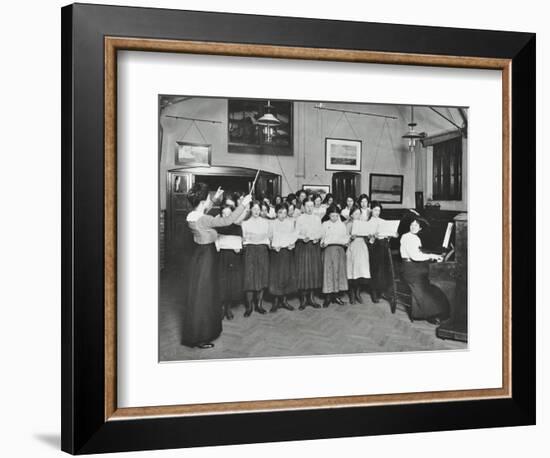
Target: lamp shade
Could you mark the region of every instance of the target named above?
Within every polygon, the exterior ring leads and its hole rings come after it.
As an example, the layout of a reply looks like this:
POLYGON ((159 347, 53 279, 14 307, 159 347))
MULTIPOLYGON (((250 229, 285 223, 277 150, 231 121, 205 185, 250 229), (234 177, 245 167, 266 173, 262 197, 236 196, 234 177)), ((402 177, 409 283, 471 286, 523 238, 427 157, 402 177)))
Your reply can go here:
POLYGON ((267 112, 257 120, 257 123, 261 125, 272 126, 278 125, 282 123, 271 113, 267 112))
POLYGON ((401 138, 412 140, 422 139, 424 136, 421 134, 415 131, 415 129, 416 123, 410 123, 408 124, 409 128, 409 131, 405 134, 401 138))

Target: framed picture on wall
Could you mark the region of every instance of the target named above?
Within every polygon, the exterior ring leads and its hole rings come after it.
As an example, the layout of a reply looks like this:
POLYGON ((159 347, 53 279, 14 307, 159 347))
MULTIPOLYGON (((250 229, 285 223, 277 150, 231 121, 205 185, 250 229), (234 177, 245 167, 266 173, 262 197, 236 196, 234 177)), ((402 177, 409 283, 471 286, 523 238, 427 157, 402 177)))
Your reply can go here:
POLYGON ((403 187, 404 175, 378 174, 371 173, 369 180, 369 194, 371 201, 377 201, 383 203, 388 203, 401 204, 403 201, 403 187))
POLYGON ((293 155, 293 105, 292 101, 263 99, 240 99, 228 98, 228 152, 233 153, 265 154, 274 155, 293 155))
POLYGON ((305 184, 301 186, 303 190, 309 191, 314 194, 326 195, 326 194, 330 193, 330 185, 317 185, 305 184))
POLYGON ((361 171, 361 153, 362 141, 336 138, 325 138, 325 170, 348 171, 361 171))
MULTIPOLYGON (((62 9, 62 313, 61 442, 63 451, 78 454, 526 425, 535 424, 536 327, 535 304, 535 259, 520 254, 535 251, 535 155, 535 35, 526 33, 493 31, 75 4, 62 9), (469 231, 484 240, 483 250, 473 250, 455 263, 409 263, 406 267, 432 275, 448 275, 440 288, 454 282, 447 311, 454 320, 450 302, 466 304, 466 293, 484 306, 466 309, 475 346, 451 338, 439 339, 436 333, 447 321, 409 318, 407 309, 381 296, 365 304, 340 305, 338 293, 322 292, 323 260, 333 260, 347 286, 343 246, 328 246, 321 257, 317 216, 304 215, 310 236, 295 244, 304 268, 291 278, 315 278, 292 297, 277 303, 283 310, 261 311, 268 264, 269 225, 253 220, 247 234, 256 246, 243 253, 216 251, 218 236, 240 236, 220 230, 244 214, 250 199, 249 186, 276 190, 281 180, 293 192, 320 172, 322 184, 331 182, 326 170, 361 171, 362 145, 375 127, 383 129, 387 122, 378 116, 368 131, 363 122, 338 123, 366 111, 344 105, 384 100, 410 107, 410 87, 421 90, 433 105, 473 107, 478 135, 467 136, 473 150, 485 153, 469 155, 468 168, 502 172, 472 174, 467 185, 484 196, 455 218, 458 251, 465 251, 469 231), (238 99, 277 96, 296 101, 292 157, 270 158, 227 154, 230 144, 224 118, 192 109, 189 117, 221 122, 211 131, 201 128, 216 154, 223 144, 223 166, 176 168, 182 178, 177 187, 159 184, 159 172, 174 160, 174 142, 186 127, 165 125, 166 149, 160 147, 158 96, 168 87, 179 96, 167 109, 176 117, 186 104, 202 104, 197 94, 238 99), (197 242, 189 232, 190 261, 172 275, 173 301, 160 302, 164 279, 159 273, 159 210, 172 189, 178 232, 203 230, 197 242), (226 298, 233 294, 232 283, 208 274, 193 284, 197 274, 218 268, 222 257, 231 269, 235 256, 247 264, 248 281, 259 279, 252 301, 237 288, 237 314, 231 321, 218 293, 222 287, 226 298), (198 329, 246 344, 239 353, 222 354, 228 347, 197 337, 189 347, 182 340, 198 329), (234 209, 224 206, 225 219, 210 214, 209 191, 221 200, 223 189, 216 191, 218 183, 234 190, 234 209), (386 341, 399 346, 401 338, 414 338, 406 348, 382 354, 359 353, 351 337, 370 343, 375 352, 386 341), (512 228, 512 204, 519 202, 525 216, 512 228), (344 350, 327 357, 327 341, 335 338, 344 350), (423 351, 425 341, 436 342, 450 351, 423 351), (162 335, 173 344, 161 360, 159 350, 162 335), (390 326, 381 329, 370 324, 382 316, 390 326), (320 100, 335 101, 323 111, 313 105, 320 100), (255 305, 254 313, 244 316, 243 308, 255 305), (388 340, 385 328, 401 334, 388 340), (468 230, 468 214, 477 218, 468 230), (262 344, 270 353, 255 354, 262 344), (496 236, 483 235, 488 226, 496 236), (461 283, 449 277, 456 271, 461 283)), ((390 133, 399 157, 391 170, 415 177, 415 162, 403 135, 417 135, 407 116, 399 115, 390 133)), ((374 174, 370 196, 396 203, 403 200, 403 178, 374 174)), ((182 160, 205 162, 206 145, 183 147, 182 160)), ((258 148, 253 137, 234 132, 233 143, 258 148)), ((289 250, 280 250, 279 273, 288 276, 289 250)), ((264 122, 264 141, 276 134, 271 116, 264 122)), ((415 120, 423 131, 428 119, 419 111, 415 120)), ((253 217, 270 208, 252 205, 253 217)))
POLYGON ((190 142, 177 141, 175 160, 175 165, 188 166, 205 166, 209 167, 211 164, 211 158, 212 146, 209 144, 194 143, 190 142))

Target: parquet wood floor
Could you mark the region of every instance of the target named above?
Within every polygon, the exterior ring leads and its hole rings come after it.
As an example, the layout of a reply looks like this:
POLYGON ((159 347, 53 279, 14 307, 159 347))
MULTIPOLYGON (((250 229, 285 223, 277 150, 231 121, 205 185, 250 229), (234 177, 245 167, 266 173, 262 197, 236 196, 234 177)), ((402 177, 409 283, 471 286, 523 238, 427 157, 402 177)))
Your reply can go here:
MULTIPOLYGON (((211 349, 188 348, 180 344, 181 320, 181 306, 173 279, 162 279, 159 315, 160 348, 159 361, 175 361, 203 359, 246 358, 316 355, 349 354, 358 353, 449 350, 467 349, 467 343, 438 339, 435 334, 435 326, 423 321, 410 322, 404 311, 398 310, 393 315, 385 299, 375 305, 366 292, 362 294, 363 304, 332 305, 326 309, 314 309, 309 307, 302 311, 297 310, 298 301, 294 298, 288 301, 296 307, 295 311, 280 310, 273 314, 261 315, 255 312, 248 318, 243 317, 244 305, 233 307, 235 318, 231 321, 223 320, 223 333, 215 342, 215 347, 211 349)), ((272 304, 266 299, 264 306, 268 311, 272 304)), ((347 302, 347 296, 342 298, 347 302)))

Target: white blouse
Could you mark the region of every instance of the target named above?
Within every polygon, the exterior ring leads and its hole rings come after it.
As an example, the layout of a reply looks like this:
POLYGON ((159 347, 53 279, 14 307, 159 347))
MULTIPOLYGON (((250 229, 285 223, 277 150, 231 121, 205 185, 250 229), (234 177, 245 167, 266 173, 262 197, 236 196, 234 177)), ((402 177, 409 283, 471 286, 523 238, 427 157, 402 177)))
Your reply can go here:
POLYGON ((344 217, 346 220, 349 219, 350 215, 350 211, 351 209, 347 207, 345 207, 340 213, 342 217, 344 217))
POLYGON ((267 219, 260 217, 252 217, 247 220, 242 222, 243 241, 243 245, 261 245, 263 244, 270 245, 270 223, 267 219))
POLYGON ((400 253, 402 258, 405 259, 407 258, 416 261, 423 261, 431 259, 431 255, 424 253, 420 250, 421 244, 420 238, 416 235, 409 232, 402 235, 400 245, 400 253))
POLYGON ((313 215, 317 216, 320 220, 321 219, 325 216, 327 208, 327 207, 322 205, 319 207, 314 207, 313 211, 313 215))
POLYGON ((366 221, 370 219, 371 210, 369 208, 365 209, 361 208, 360 211, 361 211, 360 220, 362 221, 366 221))

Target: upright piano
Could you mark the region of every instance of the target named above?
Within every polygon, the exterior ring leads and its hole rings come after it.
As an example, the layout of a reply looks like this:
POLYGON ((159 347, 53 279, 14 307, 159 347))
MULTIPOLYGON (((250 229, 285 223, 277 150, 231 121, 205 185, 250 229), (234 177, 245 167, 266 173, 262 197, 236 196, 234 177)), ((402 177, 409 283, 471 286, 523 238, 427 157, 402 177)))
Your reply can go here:
POLYGON ((466 342, 468 333, 467 312, 467 236, 468 228, 467 213, 460 213, 454 217, 455 230, 454 243, 454 255, 451 260, 438 263, 432 263, 429 267, 429 273, 430 281, 441 289, 447 297, 449 301, 451 309, 450 318, 439 325, 436 330, 436 335, 442 339, 449 339, 466 342))

